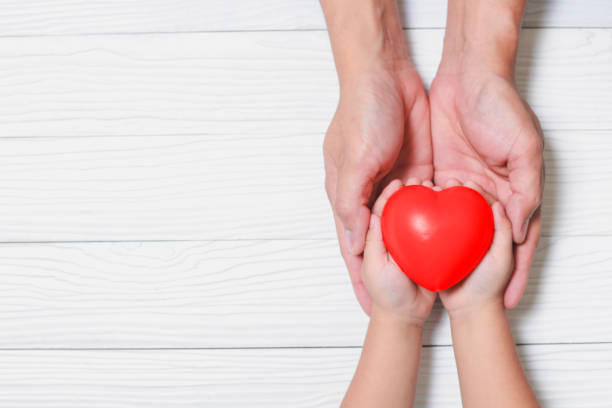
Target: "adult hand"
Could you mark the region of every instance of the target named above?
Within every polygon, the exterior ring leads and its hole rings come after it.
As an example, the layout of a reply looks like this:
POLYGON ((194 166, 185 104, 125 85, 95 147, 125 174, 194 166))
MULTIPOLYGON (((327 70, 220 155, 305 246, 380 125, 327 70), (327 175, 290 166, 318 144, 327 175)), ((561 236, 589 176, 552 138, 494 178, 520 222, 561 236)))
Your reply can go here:
POLYGON ((334 212, 336 227, 342 255, 346 263, 357 298, 366 313, 370 312, 370 300, 361 280, 361 255, 370 218, 370 202, 377 197, 379 190, 378 186, 390 179, 397 178, 406 181, 412 176, 422 179, 432 179, 432 164, 428 106, 426 94, 418 74, 411 68, 398 72, 377 71, 363 76, 359 83, 342 95, 339 105, 325 138, 324 153, 326 176, 326 190, 334 212))
POLYGON ((430 90, 430 99, 434 161, 434 180, 437 185, 446 185, 454 179, 462 182, 473 181, 495 200, 501 201, 511 222, 515 249, 515 265, 512 277, 505 291, 504 303, 507 308, 512 308, 518 303, 526 286, 530 266, 539 238, 541 226, 540 206, 542 197, 544 175, 543 160, 543 138, 538 120, 526 102, 522 100, 515 88, 513 71, 523 0, 504 0, 507 10, 495 3, 488 11, 490 2, 478 0, 468 8, 463 0, 450 0, 444 51, 441 64, 430 90), (478 12, 480 20, 470 14, 478 12))
POLYGON ((340 102, 326 135, 323 148, 326 174, 325 186, 333 210, 341 252, 347 266, 357 298, 365 312, 370 313, 371 301, 361 279, 362 253, 370 218, 370 206, 378 194, 380 185, 396 177, 405 182, 411 175, 420 179, 429 179, 433 176, 428 100, 421 79, 408 58, 395 0, 366 0, 357 8, 349 1, 321 1, 326 15, 340 83, 340 102))

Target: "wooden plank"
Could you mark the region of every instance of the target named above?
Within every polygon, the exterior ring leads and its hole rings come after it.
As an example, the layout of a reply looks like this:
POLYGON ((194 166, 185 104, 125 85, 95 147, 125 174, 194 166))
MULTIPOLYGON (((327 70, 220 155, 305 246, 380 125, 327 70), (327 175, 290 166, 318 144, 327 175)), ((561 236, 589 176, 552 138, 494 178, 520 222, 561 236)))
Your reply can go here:
MULTIPOLYGON (((287 407, 308 408, 337 407, 349 383, 361 349, 310 349, 252 350, 176 350, 18 351, 0 351, 0 405, 10 407, 149 407, 287 407)), ((608 407, 612 396, 609 380, 612 376, 612 346, 608 344, 592 345, 534 345, 518 347, 521 358, 543 407, 608 407), (582 381, 576 383, 578 372, 582 381)), ((460 407, 459 389, 451 347, 423 349, 415 407, 460 407)))
MULTIPOLYGON (((256 134, 283 136, 297 132, 322 134, 325 130, 337 104, 337 82, 326 32, 288 32, 280 36, 275 32, 250 33, 213 33, 180 35, 102 36, 0 39, 0 87, 3 97, 0 103, 0 137, 76 136, 173 135, 180 134, 249 136, 256 134)), ((518 87, 540 116, 544 129, 612 129, 612 49, 612 29, 564 30, 523 30, 517 70, 518 87)), ((414 30, 409 35, 416 65, 428 84, 431 80, 439 63, 443 30, 414 30)))
MULTIPOLYGON (((0 246, 0 348, 216 347, 359 346, 368 322, 356 302, 335 241, 293 241, 162 242, 134 243, 14 244, 0 246)), ((609 249, 612 242, 609 237, 546 238, 540 245, 526 294, 517 309, 509 313, 518 343, 612 341, 612 327, 608 324, 612 285, 612 260, 609 249)), ((451 343, 447 315, 437 303, 426 328, 425 344, 446 345, 451 343)))
MULTIPOLYGON (((6 0, 0 7, 0 36, 51 35, 111 33, 188 32, 210 31, 324 29, 324 20, 318 2, 309 0, 294 0, 290 2, 279 0, 258 0, 256 6, 247 0, 224 1, 220 0, 182 0, 171 2, 160 0, 132 0, 117 2, 74 0, 64 0, 60 2, 26 2, 14 0, 6 0)), ((584 0, 580 2, 569 0, 530 0, 527 5, 523 24, 528 27, 612 27, 612 11, 608 0, 584 0)), ((400 0, 400 6, 405 27, 418 28, 439 28, 445 26, 446 14, 446 0, 419 1, 415 0, 400 0)))
MULTIPOLYGON (((300 129, 293 129, 281 136, 282 129, 271 135, 230 135, 63 138, 0 138, 0 240, 6 242, 132 240, 290 239, 333 239, 335 235, 331 213, 323 187, 324 176, 321 151, 322 135, 300 133, 300 129)), ((609 158, 612 154, 611 131, 551 131, 546 134, 547 183, 544 200, 544 236, 612 234, 612 189, 608 188, 612 170, 609 158)))

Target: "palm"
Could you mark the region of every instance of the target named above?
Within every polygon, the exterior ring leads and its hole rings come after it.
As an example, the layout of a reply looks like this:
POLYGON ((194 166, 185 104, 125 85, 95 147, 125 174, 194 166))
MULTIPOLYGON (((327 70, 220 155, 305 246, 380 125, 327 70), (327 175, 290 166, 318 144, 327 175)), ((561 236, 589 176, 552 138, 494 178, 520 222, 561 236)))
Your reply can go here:
POLYGON ((424 321, 427 317, 435 300, 436 293, 428 291, 417 285, 408 278, 391 260, 389 255, 389 262, 380 270, 374 270, 379 276, 370 278, 372 282, 369 286, 379 298, 384 298, 386 306, 390 309, 395 310, 401 309, 403 305, 405 310, 400 310, 404 315, 412 313, 424 321))
MULTIPOLYGON (((401 148, 391 170, 382 184, 386 184, 390 180, 398 178, 405 182, 412 177, 419 179, 431 179, 433 175, 433 162, 430 129, 430 115, 428 98, 419 76, 413 69, 400 76, 400 81, 404 96, 402 105, 398 107, 402 110, 402 121, 396 124, 402 126, 395 129, 401 140, 401 148)), ((383 143, 387 134, 381 133, 383 143)))
POLYGON ((432 123, 432 140, 434 151, 435 183, 444 185, 449 180, 453 178, 464 181, 472 180, 481 186, 489 194, 507 205, 513 190, 512 164, 523 152, 527 144, 533 143, 532 130, 538 126, 537 121, 527 106, 521 99, 510 82, 495 76, 482 79, 475 83, 470 83, 468 78, 438 76, 432 85, 430 96, 432 123))
MULTIPOLYGON (((392 75, 385 72, 366 77, 346 95, 342 98, 325 138, 324 149, 328 182, 336 180, 338 171, 351 160, 359 160, 361 170, 368 174, 376 175, 375 182, 379 185, 384 185, 390 180, 397 178, 406 181, 410 176, 429 180, 433 175, 432 150, 430 136, 430 121, 427 96, 418 74, 410 67, 392 75)), ((327 186, 329 195, 333 197, 336 184, 327 186)), ((373 191, 372 198, 377 198, 377 191, 373 191)))
POLYGON ((525 288, 530 266, 539 238, 541 223, 541 215, 537 210, 540 204, 543 186, 543 165, 542 160, 543 142, 538 121, 528 105, 521 99, 510 81, 492 74, 478 73, 474 76, 465 72, 461 75, 438 75, 432 84, 430 95, 432 127, 432 142, 434 154, 434 179, 436 184, 444 185, 448 183, 472 181, 481 187, 490 200, 501 200, 512 223, 514 241, 518 243, 515 252, 515 266, 513 277, 507 287, 504 300, 507 307, 514 307, 518 302, 525 288))

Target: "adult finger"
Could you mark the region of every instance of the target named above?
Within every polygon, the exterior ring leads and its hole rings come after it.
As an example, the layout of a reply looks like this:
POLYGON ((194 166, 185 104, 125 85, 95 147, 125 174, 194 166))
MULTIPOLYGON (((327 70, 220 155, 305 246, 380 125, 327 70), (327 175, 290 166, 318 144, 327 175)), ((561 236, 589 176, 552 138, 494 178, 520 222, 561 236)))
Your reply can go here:
POLYGON ((369 315, 371 308, 371 299, 363 283, 361 275, 361 271, 363 260, 363 256, 352 254, 348 248, 344 234, 344 229, 340 221, 336 215, 335 218, 336 230, 338 237, 340 251, 346 265, 355 295, 360 305, 366 314, 369 315))
POLYGON ((527 236, 524 242, 515 246, 515 267, 511 279, 506 288, 504 299, 504 304, 506 308, 511 309, 517 305, 521 298, 525 290, 527 283, 531 264, 539 241, 541 228, 541 211, 538 209, 532 218, 528 230, 527 236))
POLYGON ((529 223, 531 218, 541 204, 544 182, 543 147, 543 141, 534 124, 533 130, 520 141, 516 145, 511 154, 508 163, 510 186, 512 193, 505 206, 508 215, 513 225, 513 236, 516 243, 522 243, 526 238, 529 223))
POLYGON ((375 174, 369 174, 368 170, 359 165, 354 165, 347 162, 339 171, 337 181, 335 200, 333 204, 335 213, 337 216, 344 231, 343 232, 347 248, 351 254, 358 255, 362 253, 366 234, 368 227, 370 216, 370 211, 368 204, 373 188, 375 174))

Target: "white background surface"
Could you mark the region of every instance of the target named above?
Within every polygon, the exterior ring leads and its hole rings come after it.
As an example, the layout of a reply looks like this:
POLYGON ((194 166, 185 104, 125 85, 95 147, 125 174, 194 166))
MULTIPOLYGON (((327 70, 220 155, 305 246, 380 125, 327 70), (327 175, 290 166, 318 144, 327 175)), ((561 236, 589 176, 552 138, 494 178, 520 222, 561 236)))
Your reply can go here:
MULTIPOLYGON (((356 303, 335 242, 331 216, 323 189, 321 141, 337 99, 337 82, 321 13, 316 1, 153 1, 135 0, 120 2, 66 0, 61 2, 0 2, 0 407, 337 407, 352 375, 367 321, 356 303)), ((518 88, 540 117, 545 132, 547 177, 543 235, 524 300, 509 314, 524 365, 544 407, 610 407, 612 399, 612 163, 612 4, 605 0, 531 0, 526 15, 517 68, 518 88)), ((447 317, 438 304, 427 324, 417 406, 457 407, 460 403, 447 317)), ((406 32, 416 64, 427 84, 433 77, 440 54, 445 14, 444 1, 403 1, 406 32)))

